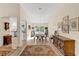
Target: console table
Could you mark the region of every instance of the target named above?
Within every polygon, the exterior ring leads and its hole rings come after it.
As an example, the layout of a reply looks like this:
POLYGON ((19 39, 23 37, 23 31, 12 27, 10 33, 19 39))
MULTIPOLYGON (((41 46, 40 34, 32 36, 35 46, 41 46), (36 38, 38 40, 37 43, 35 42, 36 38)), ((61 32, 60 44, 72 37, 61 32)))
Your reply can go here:
POLYGON ((68 56, 74 56, 75 54, 75 40, 68 38, 58 35, 58 36, 53 35, 53 43, 56 47, 63 55, 68 56))
POLYGON ((7 35, 3 36, 3 45, 7 45, 11 43, 12 41, 12 36, 10 35, 7 35))

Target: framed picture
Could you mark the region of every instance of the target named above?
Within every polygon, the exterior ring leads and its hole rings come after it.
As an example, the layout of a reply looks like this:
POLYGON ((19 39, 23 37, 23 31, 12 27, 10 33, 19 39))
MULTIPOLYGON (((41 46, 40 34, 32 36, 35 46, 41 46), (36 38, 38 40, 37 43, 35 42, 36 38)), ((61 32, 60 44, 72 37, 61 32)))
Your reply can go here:
POLYGON ((62 32, 65 33, 69 33, 69 16, 65 16, 64 18, 63 16, 62 27, 62 32))
POLYGON ((31 29, 31 25, 28 25, 28 29, 31 29))
POLYGON ((70 31, 79 31, 79 17, 75 17, 75 18, 70 19, 70 31))
POLYGON ((9 22, 5 22, 4 25, 4 29, 7 30, 9 29, 9 22))

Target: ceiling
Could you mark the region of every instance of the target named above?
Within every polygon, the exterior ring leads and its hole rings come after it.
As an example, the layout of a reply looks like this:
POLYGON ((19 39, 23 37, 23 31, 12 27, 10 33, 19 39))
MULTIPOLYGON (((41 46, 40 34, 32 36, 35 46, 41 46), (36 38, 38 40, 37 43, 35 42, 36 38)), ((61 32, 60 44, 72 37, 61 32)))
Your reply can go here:
POLYGON ((32 23, 48 23, 49 20, 56 14, 59 9, 62 9, 60 8, 64 5, 60 3, 24 3, 20 5, 25 9, 25 10, 27 14, 28 15, 30 20, 31 20, 32 23))

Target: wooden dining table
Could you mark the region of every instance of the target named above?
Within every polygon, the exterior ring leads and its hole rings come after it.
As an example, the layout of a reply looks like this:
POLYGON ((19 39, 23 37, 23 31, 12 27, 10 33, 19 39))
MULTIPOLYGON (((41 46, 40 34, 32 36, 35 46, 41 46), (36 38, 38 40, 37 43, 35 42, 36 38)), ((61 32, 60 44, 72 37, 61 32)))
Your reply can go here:
POLYGON ((45 36, 45 34, 37 34, 35 35, 37 38, 37 40, 43 40, 43 39, 45 36))

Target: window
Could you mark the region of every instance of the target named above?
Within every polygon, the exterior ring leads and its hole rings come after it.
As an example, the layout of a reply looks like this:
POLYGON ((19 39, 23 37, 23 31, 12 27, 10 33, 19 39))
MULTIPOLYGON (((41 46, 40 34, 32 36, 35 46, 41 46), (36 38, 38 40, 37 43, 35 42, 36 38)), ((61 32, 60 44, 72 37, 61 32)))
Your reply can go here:
POLYGON ((35 28, 37 33, 38 32, 44 32, 44 28, 46 27, 42 26, 37 26, 35 28))

